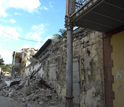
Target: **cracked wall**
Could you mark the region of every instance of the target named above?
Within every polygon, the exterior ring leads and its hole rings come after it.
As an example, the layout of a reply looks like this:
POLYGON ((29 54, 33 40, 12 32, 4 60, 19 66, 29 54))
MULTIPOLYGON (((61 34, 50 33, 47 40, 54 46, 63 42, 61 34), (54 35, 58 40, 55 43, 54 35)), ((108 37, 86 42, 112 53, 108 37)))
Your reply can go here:
POLYGON ((79 35, 78 33, 74 34, 73 48, 74 52, 73 51, 74 57, 79 57, 80 75, 80 106, 83 107, 104 107, 104 83, 103 78, 104 80, 103 65, 103 50, 102 37, 102 33, 97 32, 89 30, 85 30, 86 33, 81 33, 84 32, 79 30, 79 35))
MULTIPOLYGON (((73 85, 74 103, 74 107, 104 107, 104 85, 103 78, 104 80, 103 65, 103 50, 102 37, 102 33, 101 33, 87 29, 79 28, 74 31, 73 32, 73 85)), ((67 40, 65 36, 64 38, 57 42, 53 42, 50 49, 45 49, 47 50, 51 50, 49 51, 50 55, 43 61, 39 63, 42 63, 43 77, 43 79, 53 86, 56 90, 59 96, 62 101, 65 101, 66 87, 66 65, 67 51, 66 53, 67 45, 67 40)))

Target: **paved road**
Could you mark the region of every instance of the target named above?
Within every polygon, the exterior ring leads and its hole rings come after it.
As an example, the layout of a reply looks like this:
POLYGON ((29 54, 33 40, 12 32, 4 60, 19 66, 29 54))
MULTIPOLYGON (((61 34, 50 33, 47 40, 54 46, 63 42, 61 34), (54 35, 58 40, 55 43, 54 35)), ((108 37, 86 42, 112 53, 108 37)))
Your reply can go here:
MULTIPOLYGON (((20 103, 11 98, 7 97, 0 96, 0 107, 28 107, 22 103, 20 103)), ((30 107, 45 107, 43 105, 41 106, 42 105, 37 105, 34 104, 29 106, 30 107)), ((52 106, 46 106, 49 107, 66 107, 63 105, 52 105, 54 106, 50 105, 52 106)))
MULTIPOLYGON (((0 96, 0 107, 22 107, 22 103, 21 105, 19 102, 17 102, 10 98, 6 97, 0 96)), ((24 107, 24 106, 23 105, 23 107, 24 107)))

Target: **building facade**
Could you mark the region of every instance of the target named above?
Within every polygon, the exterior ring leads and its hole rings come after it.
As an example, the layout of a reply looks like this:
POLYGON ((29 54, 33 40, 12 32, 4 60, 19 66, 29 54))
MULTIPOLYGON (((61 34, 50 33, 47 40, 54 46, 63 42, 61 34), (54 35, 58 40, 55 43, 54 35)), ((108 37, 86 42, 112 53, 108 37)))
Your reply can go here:
POLYGON ((33 55, 37 52, 37 50, 33 48, 22 48, 22 49, 18 51, 14 51, 13 53, 12 60, 12 70, 11 74, 13 77, 16 71, 19 76, 24 76, 25 67, 29 65, 30 63, 30 59, 32 56, 33 55))
POLYGON ((119 1, 113 0, 66 0, 66 9, 65 24, 69 33, 68 32, 69 35, 67 36, 72 36, 70 32, 72 32, 72 29, 70 30, 67 28, 77 26, 91 29, 95 31, 98 31, 103 33, 103 51, 104 73, 103 77, 104 76, 105 104, 104 106, 107 107, 123 107, 123 97, 124 99, 123 92, 123 85, 122 83, 124 82, 123 77, 123 65, 124 61, 122 60, 123 58, 123 52, 122 48, 124 39, 123 40, 124 22, 124 6, 121 4, 124 4, 124 1, 122 0, 117 0, 119 1))

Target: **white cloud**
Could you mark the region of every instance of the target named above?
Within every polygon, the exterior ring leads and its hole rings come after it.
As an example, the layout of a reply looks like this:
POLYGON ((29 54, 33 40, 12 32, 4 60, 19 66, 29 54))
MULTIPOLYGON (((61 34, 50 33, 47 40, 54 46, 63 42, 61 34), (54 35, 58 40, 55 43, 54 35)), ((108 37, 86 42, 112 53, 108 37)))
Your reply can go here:
POLYGON ((29 48, 29 45, 25 44, 22 48, 29 48))
POLYGON ((15 11, 14 15, 23 15, 20 13, 16 13, 15 11))
POLYGON ((8 27, 10 26, 5 27, 1 25, 0 26, 0 38, 1 36, 5 39, 2 41, 7 41, 11 39, 12 38, 16 40, 18 40, 18 38, 20 35, 21 28, 19 27, 8 27))
POLYGON ((0 21, 6 23, 8 22, 8 20, 1 18, 0 17, 0 21))
POLYGON ((49 9, 45 6, 39 8, 42 10, 47 10, 49 9))
POLYGON ((13 19, 10 19, 10 23, 15 23, 17 22, 13 19))
POLYGON ((12 62, 12 51, 2 50, 0 50, 0 54, 3 59, 5 64, 11 64, 12 62))
POLYGON ((34 25, 33 27, 32 25, 32 32, 28 33, 26 36, 27 38, 31 38, 36 40, 42 37, 40 37, 41 35, 42 34, 43 34, 45 30, 45 25, 44 24, 40 24, 39 26, 34 25))
POLYGON ((34 25, 32 26, 32 30, 38 31, 36 30, 40 31, 43 31, 44 29, 45 24, 44 26, 44 24, 40 24, 39 26, 34 25))
POLYGON ((9 7, 10 8, 22 9, 29 12, 34 12, 37 8, 38 10, 38 8, 41 4, 39 0, 0 0, 0 16, 6 17, 7 15, 6 11, 9 7))
POLYGON ((53 7, 52 2, 49 2, 49 7, 53 8, 51 7, 53 7))
POLYGON ((43 35, 41 34, 44 34, 46 30, 45 26, 46 28, 46 25, 42 24, 38 25, 40 26, 33 25, 35 26, 32 26, 32 32, 30 32, 25 36, 28 38, 30 38, 36 41, 38 41, 36 45, 35 44, 35 49, 39 49, 48 39, 52 38, 52 36, 48 36, 46 39, 42 40, 41 36, 43 35))
POLYGON ((33 25, 32 28, 32 32, 30 32, 25 36, 28 38, 30 38, 34 40, 38 41, 35 47, 37 50, 39 48, 39 44, 41 47, 41 35, 44 33, 45 29, 45 25, 43 24, 38 25, 40 26, 33 25))
POLYGON ((20 28, 18 25, 17 30, 17 31, 22 32, 21 26, 20 28))
POLYGON ((8 3, 10 7, 23 9, 28 11, 31 12, 35 9, 39 7, 41 3, 40 2, 39 0, 8 0, 9 2, 8 3))

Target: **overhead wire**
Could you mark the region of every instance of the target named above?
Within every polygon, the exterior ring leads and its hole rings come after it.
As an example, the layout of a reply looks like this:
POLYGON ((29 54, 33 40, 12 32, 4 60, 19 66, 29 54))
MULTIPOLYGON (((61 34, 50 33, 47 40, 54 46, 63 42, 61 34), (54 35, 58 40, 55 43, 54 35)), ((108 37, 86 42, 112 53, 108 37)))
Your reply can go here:
MULTIPOLYGON (((43 42, 32 40, 19 37, 18 36, 19 39, 27 41, 36 42, 43 43, 43 42)), ((0 30, 1 31, 6 34, 13 37, 17 37, 4 31, 0 30)))

